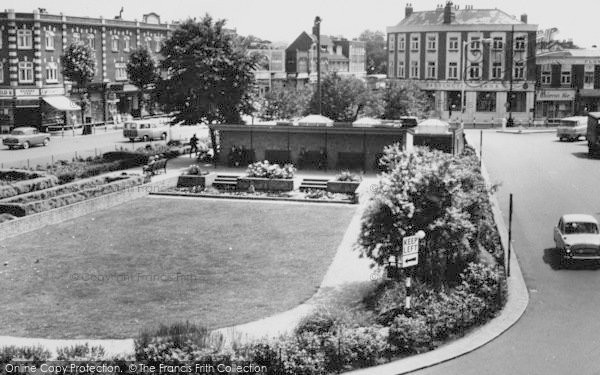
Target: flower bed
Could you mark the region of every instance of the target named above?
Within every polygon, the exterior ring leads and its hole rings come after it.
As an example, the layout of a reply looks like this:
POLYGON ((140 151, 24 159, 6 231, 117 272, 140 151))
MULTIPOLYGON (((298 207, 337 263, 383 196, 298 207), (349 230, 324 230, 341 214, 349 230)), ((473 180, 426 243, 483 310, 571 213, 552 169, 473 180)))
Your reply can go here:
POLYGON ((355 194, 361 182, 362 178, 360 175, 354 174, 347 171, 341 173, 333 180, 327 182, 327 191, 335 193, 355 194))
POLYGON ((216 173, 210 173, 201 169, 198 165, 191 165, 182 175, 178 177, 177 187, 191 187, 198 186, 202 188, 206 187, 211 186, 216 177, 216 173))
POLYGON ((120 176, 118 177, 107 177, 95 178, 53 188, 31 193, 0 201, 0 213, 8 213, 20 217, 64 206, 121 190, 144 183, 144 176, 120 176))
POLYGON ((43 173, 24 170, 0 170, 0 199, 12 197, 17 195, 48 188, 56 185, 59 181, 57 177, 43 173))

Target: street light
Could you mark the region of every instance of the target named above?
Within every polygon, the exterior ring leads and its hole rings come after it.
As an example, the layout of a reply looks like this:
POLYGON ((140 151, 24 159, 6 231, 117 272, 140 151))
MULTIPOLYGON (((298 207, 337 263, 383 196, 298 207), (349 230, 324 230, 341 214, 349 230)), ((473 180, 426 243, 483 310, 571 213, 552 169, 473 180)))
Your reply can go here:
POLYGON ((320 54, 321 50, 320 39, 320 28, 321 18, 318 16, 316 16, 314 21, 313 32, 316 36, 317 40, 317 67, 316 65, 317 73, 317 87, 318 109, 318 114, 320 115, 322 114, 321 101, 322 103, 321 92, 321 70, 320 61, 321 63, 320 54))

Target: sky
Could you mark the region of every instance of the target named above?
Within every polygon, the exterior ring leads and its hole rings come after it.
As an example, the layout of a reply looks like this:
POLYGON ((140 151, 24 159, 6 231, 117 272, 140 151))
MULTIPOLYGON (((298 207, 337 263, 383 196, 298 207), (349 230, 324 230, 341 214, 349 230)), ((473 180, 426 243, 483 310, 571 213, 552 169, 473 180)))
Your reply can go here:
MULTIPOLYGON (((14 9, 18 12, 29 12, 37 8, 45 8, 51 14, 62 13, 66 15, 113 18, 123 6, 123 18, 127 20, 142 19, 142 14, 152 12, 158 13, 163 21, 173 21, 194 17, 201 18, 207 13, 215 18, 227 20, 227 27, 236 29, 240 35, 253 35, 270 41, 291 43, 301 32, 311 30, 315 16, 322 17, 321 32, 327 35, 342 35, 349 39, 356 38, 366 29, 385 31, 386 27, 396 25, 404 18, 404 9, 407 2, 411 2, 415 11, 436 9, 437 4, 443 4, 446 0, 303 0, 299 1, 283 0, 90 0, 0 0, 0 10, 14 9)), ((599 23, 600 3, 596 0, 543 1, 539 0, 480 0, 476 1, 454 1, 462 8, 470 4, 477 8, 498 8, 517 17, 524 13, 528 14, 529 23, 538 24, 541 29, 555 27, 559 29, 556 39, 572 39, 578 45, 588 48, 594 45, 600 46, 600 32, 593 32, 599 23)))

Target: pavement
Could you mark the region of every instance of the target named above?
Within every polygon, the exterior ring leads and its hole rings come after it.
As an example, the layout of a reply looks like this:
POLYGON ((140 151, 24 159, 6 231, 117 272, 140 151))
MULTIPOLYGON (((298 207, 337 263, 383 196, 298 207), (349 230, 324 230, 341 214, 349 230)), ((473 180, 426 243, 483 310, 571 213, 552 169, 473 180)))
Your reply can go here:
MULTIPOLYGON (((331 264, 316 294, 306 302, 288 311, 253 322, 217 330, 224 338, 226 343, 245 342, 263 338, 276 337, 292 331, 303 317, 307 316, 325 301, 333 295, 350 292, 350 298, 361 299, 363 291, 373 285, 373 271, 368 260, 359 258, 354 248, 354 244, 360 231, 360 219, 366 204, 370 188, 377 180, 372 177, 366 177, 360 187, 360 204, 348 227, 331 264)), ((485 325, 474 329, 463 337, 442 346, 432 351, 391 362, 387 364, 366 369, 349 372, 351 374, 401 374, 432 366, 452 359, 470 352, 493 340, 511 327, 520 318, 528 304, 528 292, 517 259, 513 256, 510 260, 512 274, 508 281, 509 296, 505 307, 498 316, 485 325)), ((11 345, 40 345, 55 353, 57 347, 86 343, 93 345, 103 345, 108 356, 133 353, 133 339, 117 340, 57 340, 0 336, 0 346, 11 345)), ((192 162, 187 155, 170 161, 167 173, 156 177, 152 182, 169 178, 179 174, 181 170, 192 162)), ((506 249, 508 235, 497 202, 493 197, 493 206, 494 214, 503 243, 506 249)), ((490 178, 484 173, 487 182, 490 178)))
POLYGON ((556 128, 536 127, 526 127, 518 126, 520 127, 506 128, 495 130, 499 133, 520 134, 528 134, 551 133, 556 133, 556 128))

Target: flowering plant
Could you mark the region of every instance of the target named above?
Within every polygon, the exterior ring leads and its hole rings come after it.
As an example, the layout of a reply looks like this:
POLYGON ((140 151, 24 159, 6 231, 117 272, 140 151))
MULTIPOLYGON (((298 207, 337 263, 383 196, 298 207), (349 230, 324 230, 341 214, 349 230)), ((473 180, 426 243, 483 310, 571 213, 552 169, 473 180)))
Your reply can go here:
POLYGON ((296 169, 292 164, 287 164, 282 167, 277 164, 271 164, 266 160, 261 162, 256 162, 248 166, 247 173, 248 177, 266 178, 273 179, 293 179, 296 169))

